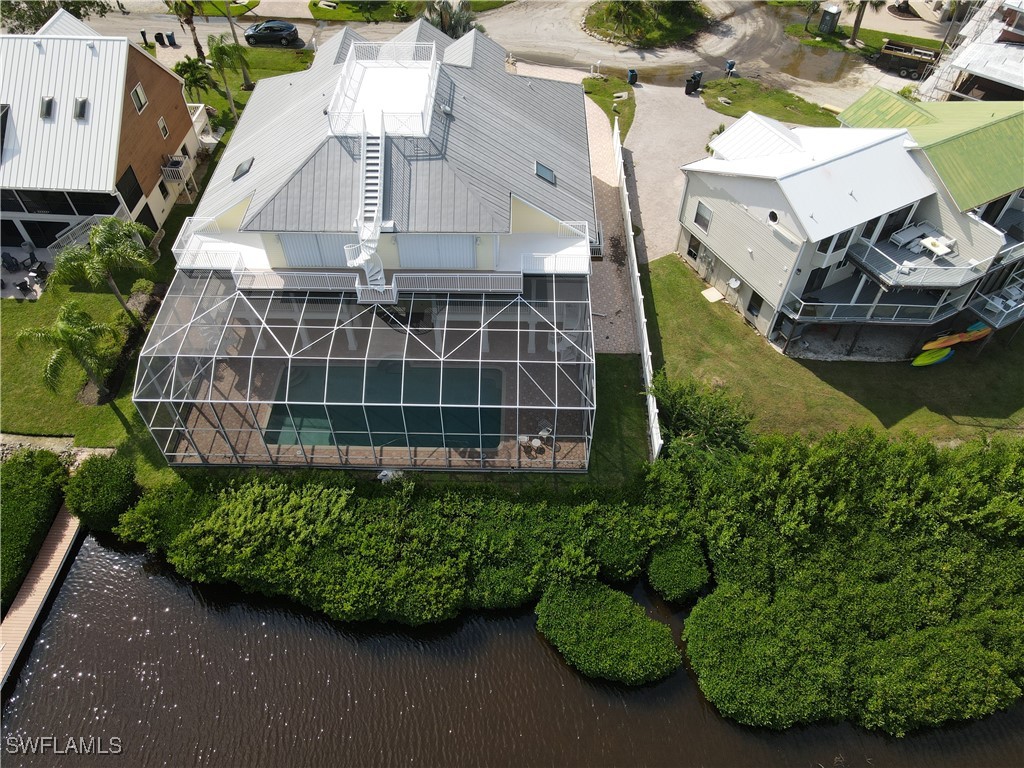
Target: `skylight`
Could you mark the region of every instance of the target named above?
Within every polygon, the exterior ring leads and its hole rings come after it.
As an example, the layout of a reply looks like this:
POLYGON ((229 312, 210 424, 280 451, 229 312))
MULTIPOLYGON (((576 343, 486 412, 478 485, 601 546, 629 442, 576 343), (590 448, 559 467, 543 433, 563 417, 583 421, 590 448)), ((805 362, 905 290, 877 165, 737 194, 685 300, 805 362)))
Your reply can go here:
POLYGON ((254 161, 254 157, 250 157, 237 166, 232 177, 232 181, 237 180, 248 173, 251 168, 254 161))

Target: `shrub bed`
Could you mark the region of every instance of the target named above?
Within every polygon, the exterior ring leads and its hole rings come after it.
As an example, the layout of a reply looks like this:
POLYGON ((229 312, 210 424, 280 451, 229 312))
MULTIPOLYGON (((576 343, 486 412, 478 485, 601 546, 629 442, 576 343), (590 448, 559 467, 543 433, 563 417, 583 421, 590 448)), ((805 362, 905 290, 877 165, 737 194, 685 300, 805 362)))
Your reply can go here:
POLYGON ((644 684, 666 677, 682 663, 668 626, 649 618, 642 607, 636 604, 629 596, 595 580, 572 583, 555 583, 545 591, 536 608, 538 629, 574 668, 586 675, 634 685, 644 684))
POLYGON ((684 602, 696 596, 708 583, 710 575, 698 537, 691 534, 682 536, 664 543, 653 551, 648 568, 648 576, 652 587, 665 599, 671 602, 684 602))
POLYGON ((69 479, 66 490, 66 503, 69 511, 80 519, 83 524, 94 530, 109 532, 116 526, 120 515, 133 504, 137 496, 134 463, 126 457, 114 456, 93 456, 84 461, 75 474, 69 479))
POLYGON ((0 466, 0 581, 2 593, 2 611, 6 613, 33 561, 62 503, 64 485, 67 478, 67 469, 56 454, 43 450, 23 450, 14 454, 0 466))

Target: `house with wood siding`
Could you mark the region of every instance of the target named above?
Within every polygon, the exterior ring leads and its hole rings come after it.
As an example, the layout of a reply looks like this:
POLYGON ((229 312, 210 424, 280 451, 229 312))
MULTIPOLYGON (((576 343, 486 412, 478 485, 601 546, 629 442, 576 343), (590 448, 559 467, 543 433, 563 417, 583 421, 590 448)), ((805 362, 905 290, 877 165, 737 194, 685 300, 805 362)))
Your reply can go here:
POLYGON ((7 248, 26 242, 38 250, 56 250, 83 237, 98 217, 116 215, 159 229, 181 192, 196 190, 192 177, 201 142, 193 123, 206 124, 204 105, 186 104, 181 79, 125 37, 106 37, 61 9, 34 35, 0 35, 0 101, 3 127, 0 178, 2 189, 2 240, 7 248))
POLYGON ((141 354, 133 400, 171 464, 309 465, 398 469, 585 471, 588 466, 595 408, 595 364, 589 294, 590 254, 598 245, 583 92, 579 85, 518 76, 506 69, 507 52, 475 30, 455 42, 421 20, 386 42, 370 43, 347 27, 321 47, 309 70, 260 80, 195 212, 173 246, 178 271, 141 354))
POLYGON ((712 157, 684 166, 686 181, 679 212, 681 228, 678 250, 697 272, 741 312, 754 328, 784 349, 812 325, 885 325, 931 327, 966 313, 998 329, 1020 321, 1024 314, 1024 157, 1024 107, 1018 103, 951 103, 915 104, 875 89, 839 116, 844 128, 792 128, 750 112, 711 142, 712 157))

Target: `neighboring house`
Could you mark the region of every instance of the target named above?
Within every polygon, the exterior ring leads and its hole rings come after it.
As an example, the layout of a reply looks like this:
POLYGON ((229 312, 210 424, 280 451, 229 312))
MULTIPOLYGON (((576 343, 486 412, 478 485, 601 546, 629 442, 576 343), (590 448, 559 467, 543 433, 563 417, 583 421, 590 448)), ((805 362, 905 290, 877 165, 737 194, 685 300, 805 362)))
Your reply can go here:
POLYGON ((1024 0, 986 0, 962 26, 953 43, 954 49, 945 55, 933 74, 919 85, 917 96, 927 100, 989 100, 1006 101, 1024 99, 1024 0))
POLYGON ((0 35, 2 154, 0 158, 0 185, 2 189, 2 242, 8 247, 27 242, 39 249, 51 247, 54 251, 86 234, 96 217, 113 215, 136 220, 157 231, 182 190, 194 191, 192 172, 200 144, 192 120, 206 121, 202 105, 187 105, 182 94, 182 80, 124 37, 104 37, 78 19, 60 9, 35 35, 0 35))
POLYGON ((591 237, 597 230, 583 95, 580 85, 517 76, 506 71, 506 51, 477 31, 455 41, 420 21, 385 43, 368 43, 347 27, 321 47, 309 71, 260 80, 199 205, 173 246, 178 270, 140 357, 134 401, 170 464, 268 464, 435 469, 583 471, 588 466, 595 411, 595 364, 589 293, 591 237))
POLYGON ((1024 312, 1024 156, 1024 104, 950 102, 914 104, 876 88, 839 116, 851 128, 791 128, 750 112, 710 143, 714 156, 683 167, 686 179, 679 215, 682 228, 678 249, 705 280, 715 286, 759 332, 784 348, 810 324, 930 326, 950 319, 966 309, 997 329, 1020 320, 1024 312))

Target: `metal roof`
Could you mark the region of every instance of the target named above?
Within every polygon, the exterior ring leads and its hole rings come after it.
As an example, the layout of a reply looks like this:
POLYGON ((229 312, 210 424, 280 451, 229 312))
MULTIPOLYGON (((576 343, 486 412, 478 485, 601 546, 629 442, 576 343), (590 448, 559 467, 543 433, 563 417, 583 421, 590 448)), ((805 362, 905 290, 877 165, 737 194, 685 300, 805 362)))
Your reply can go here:
POLYGON ((712 157, 685 166, 683 171, 772 179, 778 183, 808 240, 817 241, 932 194, 935 189, 904 147, 908 137, 905 130, 819 128, 781 128, 792 135, 792 141, 784 143, 790 151, 779 152, 779 122, 752 113, 748 113, 717 138, 733 151, 735 159, 712 157), (735 141, 728 135, 735 130, 741 139, 735 141))
POLYGON ((48 34, 26 35, 0 35, 0 102, 10 105, 5 144, 0 161, 0 186, 16 188, 85 191, 108 191, 114 188, 129 43, 125 38, 106 38, 61 10, 43 28, 48 34), (72 116, 76 98, 88 98, 86 118, 79 120, 72 116), (40 117, 41 99, 53 97, 53 115, 45 119, 40 117))
MULTIPOLYGON (((429 137, 388 137, 385 148, 384 213, 400 232, 508 232, 510 225, 510 202, 513 194, 561 220, 587 221, 597 232, 583 93, 579 85, 513 75, 505 71, 506 51, 475 30, 455 43, 422 21, 407 28, 393 40, 400 42, 434 42, 442 56, 429 137), (554 186, 535 175, 537 161, 555 170, 557 180, 554 186), (450 115, 440 109, 442 104, 451 108, 450 115)), ((323 45, 309 71, 260 80, 195 215, 211 218, 252 196, 241 228, 252 231, 352 231, 357 214, 360 164, 356 145, 331 135, 324 111, 330 102, 350 45, 363 39, 347 28, 323 45), (232 182, 230 170, 250 156, 255 158, 251 172, 232 182)))
POLYGON ((1024 102, 965 102, 961 101, 912 103, 891 92, 873 88, 838 117, 846 125, 857 127, 905 127, 927 156, 953 200, 961 211, 969 210, 1021 188, 1024 184, 1024 102))

